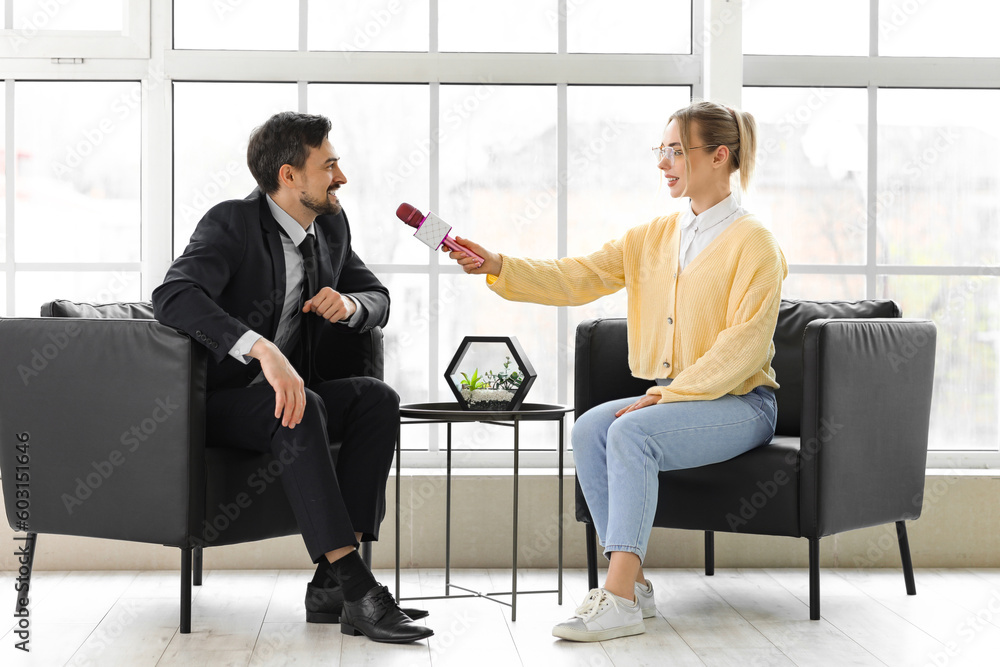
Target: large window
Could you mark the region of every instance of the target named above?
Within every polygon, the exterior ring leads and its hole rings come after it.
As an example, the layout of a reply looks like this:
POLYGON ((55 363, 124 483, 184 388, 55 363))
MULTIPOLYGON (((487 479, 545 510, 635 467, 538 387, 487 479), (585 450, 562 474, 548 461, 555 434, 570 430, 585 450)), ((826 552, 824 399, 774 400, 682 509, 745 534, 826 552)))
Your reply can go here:
MULTIPOLYGON (((288 109, 327 115, 348 182, 341 192, 356 250, 391 290, 394 308, 386 334, 386 377, 406 402, 451 400, 442 373, 463 335, 516 335, 540 374, 529 400, 572 403, 574 327, 585 318, 625 315, 624 292, 573 309, 508 303, 415 240, 393 213, 402 201, 441 214, 459 234, 503 252, 543 258, 584 254, 657 215, 676 210, 649 155, 672 111, 721 87, 755 115, 760 131, 757 179, 743 203, 771 225, 791 265, 784 296, 815 299, 895 298, 906 316, 932 318, 939 328, 931 439, 933 465, 1000 465, 1000 215, 997 123, 999 48, 989 32, 1000 11, 991 0, 848 0, 828 6, 796 1, 579 0, 347 0, 104 0, 3 0, 0 47, 0 194, 4 219, 0 227, 0 313, 31 316, 52 297, 112 301, 148 298, 204 213, 221 200, 244 197, 255 187, 244 160, 249 132, 272 113, 288 109), (743 50, 728 49, 739 32, 743 50)), ((472 450, 460 465, 509 465, 510 441, 506 428, 455 429, 456 445, 472 450)), ((414 425, 406 435, 410 465, 438 464, 444 428, 414 425)), ((552 441, 554 424, 525 430, 525 443, 552 441)), ((555 455, 528 453, 525 464, 551 465, 555 455)))
POLYGON ((996 3, 978 0, 960 2, 887 0, 842 2, 815 21, 795 18, 802 4, 779 0, 747 3, 742 26, 746 53, 745 64, 743 106, 755 114, 761 128, 760 170, 750 206, 768 217, 792 267, 783 293, 794 298, 887 298, 899 302, 904 316, 933 319, 938 329, 930 440, 932 465, 996 465, 1000 460, 1000 304, 998 300, 1000 251, 1000 171, 994 159, 975 160, 976 155, 992 156, 1000 146, 993 110, 1000 101, 995 60, 968 62, 963 57, 998 58, 996 41, 986 34, 998 11, 996 3), (860 56, 857 60, 822 56, 860 56))

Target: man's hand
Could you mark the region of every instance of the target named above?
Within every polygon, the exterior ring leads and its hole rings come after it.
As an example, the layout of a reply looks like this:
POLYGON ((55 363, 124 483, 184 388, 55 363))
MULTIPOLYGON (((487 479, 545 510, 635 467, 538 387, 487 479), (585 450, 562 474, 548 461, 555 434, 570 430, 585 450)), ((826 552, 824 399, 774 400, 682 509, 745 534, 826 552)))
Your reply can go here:
POLYGON ((304 303, 303 313, 314 312, 331 322, 335 322, 347 319, 356 311, 357 307, 353 300, 342 295, 329 287, 323 287, 315 296, 304 303))
POLYGON ((469 240, 456 236, 455 241, 459 244, 478 254, 484 260, 481 266, 478 266, 478 260, 461 251, 451 251, 446 247, 442 245, 442 251, 447 252, 450 258, 456 261, 467 274, 487 274, 499 276, 502 268, 502 255, 492 252, 469 240))
POLYGON ((658 403, 661 397, 657 395, 645 395, 629 406, 618 411, 615 416, 619 417, 629 412, 643 408, 658 403))
POLYGON ((306 405, 304 382, 292 365, 275 345, 264 338, 260 338, 254 344, 249 352, 248 356, 259 360, 266 380, 275 391, 275 418, 280 418, 284 427, 293 428, 301 422, 306 405))

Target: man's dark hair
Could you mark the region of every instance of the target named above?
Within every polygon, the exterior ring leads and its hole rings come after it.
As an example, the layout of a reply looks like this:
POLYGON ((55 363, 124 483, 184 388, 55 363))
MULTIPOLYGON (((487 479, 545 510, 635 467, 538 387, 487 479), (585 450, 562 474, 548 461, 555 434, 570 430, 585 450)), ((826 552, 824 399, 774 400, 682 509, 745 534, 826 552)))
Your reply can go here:
POLYGON ((278 174, 281 167, 286 163, 299 170, 304 166, 310 148, 319 148, 330 132, 332 125, 329 119, 321 115, 312 115, 293 112, 281 112, 274 115, 251 133, 247 151, 247 160, 249 168, 259 187, 267 194, 274 194, 279 188, 278 174))

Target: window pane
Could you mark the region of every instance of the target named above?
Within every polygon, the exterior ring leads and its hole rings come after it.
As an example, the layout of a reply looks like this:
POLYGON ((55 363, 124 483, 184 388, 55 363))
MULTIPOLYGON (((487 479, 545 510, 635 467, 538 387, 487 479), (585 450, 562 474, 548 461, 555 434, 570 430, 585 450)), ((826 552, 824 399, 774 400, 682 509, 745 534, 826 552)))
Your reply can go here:
POLYGON ((685 54, 691 52, 691 0, 590 0, 586 2, 574 2, 570 0, 567 5, 567 46, 569 52, 602 53, 656 53, 685 54), (626 17, 642 17, 638 19, 622 20, 626 17))
POLYGON ((679 202, 670 199, 667 189, 660 184, 661 176, 650 149, 659 144, 670 113, 690 103, 689 87, 570 86, 567 91, 568 125, 567 189, 568 195, 568 255, 575 256, 597 251, 604 242, 621 236, 628 229, 679 208, 679 202))
POLYGON ((866 276, 856 275, 812 274, 789 274, 782 284, 782 299, 818 300, 822 301, 831 300, 842 300, 849 301, 866 299, 866 276))
POLYGON ((555 52, 557 47, 557 0, 510 0, 500 3, 490 0, 439 0, 439 50, 463 52, 555 52))
POLYGON ((174 254, 180 254, 186 246, 197 223, 212 205, 228 199, 245 198, 257 185, 246 164, 247 143, 251 131, 276 112, 297 109, 297 92, 295 84, 181 82, 174 85, 174 254))
POLYGON ((1000 188, 1000 163, 993 159, 969 159, 974 155, 992 156, 997 154, 1000 144, 995 111, 1000 101, 1000 90, 900 90, 879 90, 878 173, 878 257, 880 263, 919 265, 995 265, 1000 263, 1000 202, 996 195, 1000 188))
POLYGON ((754 115, 758 125, 757 170, 751 190, 744 198, 745 206, 773 229, 789 264, 862 264, 866 257, 867 225, 867 91, 861 89, 810 88, 744 88, 742 108, 754 115))
POLYGON ((13 8, 14 28, 25 33, 41 30, 96 31, 112 31, 119 32, 123 30, 125 10, 125 0, 104 0, 95 3, 91 0, 13 0, 13 8))
POLYGON ((340 163, 348 181, 338 193, 350 222, 355 250, 368 263, 427 263, 430 250, 412 236, 414 231, 395 217, 396 207, 405 201, 426 212, 429 192, 429 88, 424 85, 335 84, 316 84, 309 87, 309 112, 328 116, 333 123, 330 140, 342 159, 340 163))
MULTIPOLYGON (((6 138, 7 134, 6 115, 6 85, 0 80, 0 161, 3 161, 0 165, 0 253, 1 261, 6 261, 6 232, 7 198, 7 153, 6 138)), ((19 158, 15 155, 15 166, 19 158)), ((0 309, 0 313, 6 314, 5 310, 0 309)))
POLYGON ((492 250, 525 256, 554 257, 556 249, 556 103, 554 86, 444 85, 440 86, 440 216, 455 227, 453 233, 473 240, 492 250))
MULTIPOLYGON (((678 209, 679 202, 670 198, 649 148, 658 144, 670 113, 688 104, 690 99, 690 88, 679 87, 570 86, 567 91, 568 143, 567 170, 567 247, 569 256, 580 256, 596 251, 607 241, 620 237, 630 228, 678 209)), ((587 319, 626 316, 626 291, 622 291, 582 306, 570 308, 567 337, 563 345, 571 359, 577 325, 587 319)), ((573 388, 574 368, 572 362, 568 366, 568 387, 573 388)))
POLYGON ((65 299, 95 303, 104 303, 140 300, 140 273, 116 271, 112 272, 100 271, 74 272, 66 271, 19 271, 15 278, 15 317, 38 317, 42 304, 55 299, 65 299))
POLYGON ((228 0, 208 2, 201 0, 174 0, 174 46, 178 49, 247 50, 298 50, 298 14, 299 0, 228 0))
MULTIPOLYGON (((429 335, 431 318, 436 318, 439 311, 430 305, 429 292, 429 276, 425 274, 379 274, 379 279, 389 289, 391 301, 391 312, 388 326, 384 329, 385 371, 385 381, 398 393, 402 404, 429 401, 428 388, 428 367, 429 335)), ((403 444, 406 449, 428 449, 428 428, 404 427, 403 444)), ((444 370, 443 366, 439 374, 435 370, 435 383, 444 370)), ((445 395, 441 400, 449 400, 445 395)), ((442 384, 440 389, 447 390, 442 384)))
POLYGON ((18 164, 15 186, 18 194, 15 204, 16 258, 18 262, 85 262, 140 261, 140 218, 141 90, 138 82, 17 82, 15 89, 15 112, 18 164))
POLYGON ((309 50, 346 51, 427 51, 429 36, 429 0, 348 0, 334 3, 327 0, 309 0, 308 43, 309 50))
MULTIPOLYGON (((554 257, 556 249, 556 103, 554 86, 475 86, 441 85, 441 149, 441 216, 455 226, 454 233, 478 241, 488 248, 521 256, 554 257)), ((438 346, 441 374, 465 335, 508 335, 517 337, 539 375, 528 396, 529 402, 555 402, 558 341, 550 334, 555 330, 557 310, 549 307, 510 302, 488 292, 481 276, 446 274, 440 277, 440 293, 437 307, 440 336, 438 346), (473 307, 478 303, 487 303, 488 307, 473 307)), ((476 447, 510 448, 513 443, 509 432, 477 431, 476 447)), ((440 400, 448 400, 450 393, 442 376, 438 387, 440 400)))
POLYGON ((879 279, 878 298, 892 298, 899 303, 905 317, 933 319, 937 329, 934 388, 930 428, 930 448, 935 449, 971 449, 998 450, 998 435, 1000 368, 998 361, 1000 346, 1000 279, 988 276, 886 276, 879 279))
POLYGON ((805 2, 798 0, 756 0, 743 3, 743 50, 747 54, 786 55, 848 55, 865 56, 869 54, 869 33, 870 17, 869 0, 841 0, 835 3, 805 2))
POLYGON ((993 0, 879 0, 879 54, 888 56, 943 57, 1000 57, 1000 43, 996 38, 996 27, 1000 20, 1000 4, 993 0))

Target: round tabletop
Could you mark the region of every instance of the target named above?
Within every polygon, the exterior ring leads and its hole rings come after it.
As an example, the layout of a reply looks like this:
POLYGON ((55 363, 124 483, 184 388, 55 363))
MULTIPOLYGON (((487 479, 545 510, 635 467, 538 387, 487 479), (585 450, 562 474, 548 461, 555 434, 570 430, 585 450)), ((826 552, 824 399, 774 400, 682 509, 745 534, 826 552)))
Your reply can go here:
POLYGON ((517 410, 507 411, 472 410, 463 410, 458 403, 450 402, 418 403, 404 404, 400 406, 400 417, 404 418, 428 420, 435 419, 454 421, 514 421, 516 416, 520 421, 545 420, 552 420, 560 418, 567 413, 573 411, 572 407, 556 404, 523 403, 517 410))

